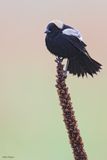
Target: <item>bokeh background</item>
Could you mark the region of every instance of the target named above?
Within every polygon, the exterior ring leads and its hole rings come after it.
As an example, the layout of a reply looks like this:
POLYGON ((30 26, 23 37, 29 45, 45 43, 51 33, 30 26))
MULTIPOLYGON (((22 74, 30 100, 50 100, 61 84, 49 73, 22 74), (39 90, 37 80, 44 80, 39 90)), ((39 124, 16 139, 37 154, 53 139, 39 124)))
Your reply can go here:
POLYGON ((0 160, 10 156, 11 159, 20 160, 66 160, 73 160, 73 157, 63 120, 62 113, 55 87, 56 64, 54 63, 55 57, 50 54, 45 47, 44 38, 45 38, 44 31, 48 22, 53 19, 59 19, 68 24, 73 26, 81 31, 88 50, 91 56, 103 64, 103 70, 93 80, 91 77, 85 78, 78 78, 69 74, 67 81, 72 98, 72 100, 79 126, 85 145, 88 156, 90 160, 100 160, 107 159, 107 104, 106 106, 107 98, 107 59, 107 8, 106 10, 107 0, 83 0, 79 1, 67 0, 56 0, 52 1, 46 0, 0 0, 0 160))

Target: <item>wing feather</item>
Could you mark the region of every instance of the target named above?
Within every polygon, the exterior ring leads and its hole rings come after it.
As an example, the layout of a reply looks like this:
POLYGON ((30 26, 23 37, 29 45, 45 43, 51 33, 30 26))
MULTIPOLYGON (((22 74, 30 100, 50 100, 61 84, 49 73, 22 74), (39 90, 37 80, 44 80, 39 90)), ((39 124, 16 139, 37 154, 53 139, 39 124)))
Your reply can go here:
POLYGON ((85 47, 87 46, 84 42, 78 39, 77 37, 73 36, 63 35, 63 38, 67 40, 65 41, 67 41, 72 45, 78 50, 81 52, 82 52, 88 56, 89 58, 90 56, 85 47))

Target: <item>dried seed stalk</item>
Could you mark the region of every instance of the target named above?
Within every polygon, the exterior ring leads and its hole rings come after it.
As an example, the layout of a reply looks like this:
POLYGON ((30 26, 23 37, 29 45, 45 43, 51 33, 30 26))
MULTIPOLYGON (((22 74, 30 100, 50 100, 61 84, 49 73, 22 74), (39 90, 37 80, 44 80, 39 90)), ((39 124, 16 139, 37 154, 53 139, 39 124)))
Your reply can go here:
POLYGON ((80 135, 80 132, 78 128, 76 119, 74 113, 73 107, 71 101, 70 94, 68 92, 68 87, 66 85, 65 81, 67 77, 67 76, 64 71, 63 69, 64 65, 61 62, 63 61, 59 58, 58 57, 55 61, 57 62, 57 73, 56 77, 57 77, 56 83, 57 82, 56 86, 57 90, 59 96, 60 104, 62 107, 64 120, 68 134, 71 146, 72 147, 75 160, 88 160, 86 152, 85 152, 83 143, 82 139, 80 135))

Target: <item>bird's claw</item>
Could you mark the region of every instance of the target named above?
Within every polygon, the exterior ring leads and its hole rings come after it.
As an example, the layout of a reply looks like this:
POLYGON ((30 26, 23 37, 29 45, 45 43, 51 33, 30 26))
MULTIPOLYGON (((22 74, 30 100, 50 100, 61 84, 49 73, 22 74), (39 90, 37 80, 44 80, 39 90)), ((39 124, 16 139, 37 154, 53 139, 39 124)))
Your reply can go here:
POLYGON ((57 57, 55 61, 58 62, 62 62, 64 58, 62 57, 57 57))

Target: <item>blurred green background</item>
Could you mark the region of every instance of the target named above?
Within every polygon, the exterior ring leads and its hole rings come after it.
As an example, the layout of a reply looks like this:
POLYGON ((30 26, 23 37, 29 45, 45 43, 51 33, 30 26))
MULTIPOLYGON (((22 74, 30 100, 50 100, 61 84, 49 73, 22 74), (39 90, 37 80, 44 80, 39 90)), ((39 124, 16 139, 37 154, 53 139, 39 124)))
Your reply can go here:
POLYGON ((89 0, 91 1, 85 0, 77 1, 67 0, 69 1, 61 0, 57 1, 41 0, 37 1, 31 0, 0 0, 0 160, 4 159, 3 156, 13 156, 13 159, 18 160, 66 160, 73 160, 72 150, 71 150, 63 119, 61 108, 59 105, 59 101, 55 87, 56 64, 54 63, 55 57, 50 54, 45 47, 44 38, 45 38, 44 31, 48 22, 53 19, 59 19, 66 23, 79 29, 83 36, 85 43, 87 43, 87 48, 91 56, 103 64, 103 69, 93 80, 91 77, 85 78, 78 78, 69 74, 67 81, 71 95, 74 108, 78 123, 88 156, 90 160, 100 160, 107 159, 107 112, 106 102, 107 98, 107 65, 106 61, 107 57, 107 17, 106 19, 107 11, 106 7, 107 5, 107 0, 89 0))

